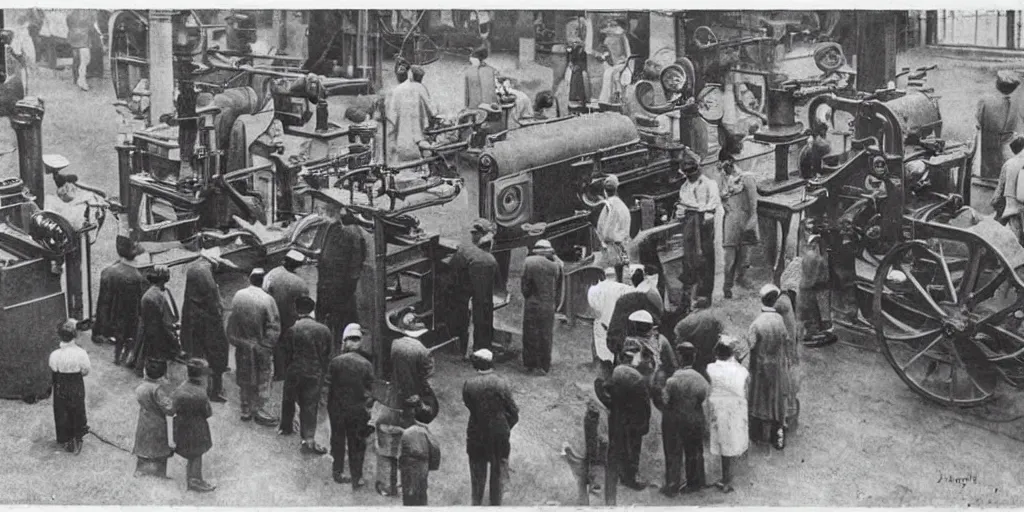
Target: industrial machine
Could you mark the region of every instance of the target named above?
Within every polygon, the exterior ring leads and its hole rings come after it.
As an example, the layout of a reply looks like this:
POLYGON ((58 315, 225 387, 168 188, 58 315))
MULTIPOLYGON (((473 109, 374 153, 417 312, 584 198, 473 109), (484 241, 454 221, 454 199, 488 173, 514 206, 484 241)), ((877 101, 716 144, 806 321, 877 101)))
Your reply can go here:
POLYGON ((1018 387, 1024 380, 1024 337, 1021 330, 1024 251, 1010 230, 970 209, 971 169, 975 147, 951 144, 941 139, 942 121, 936 99, 923 92, 886 88, 854 99, 828 94, 810 101, 808 116, 810 124, 848 117, 853 134, 848 149, 824 158, 821 175, 808 181, 805 194, 814 201, 808 209, 808 229, 824 237, 831 257, 834 309, 839 309, 837 323, 875 336, 892 368, 911 389, 932 402, 953 406, 974 406, 990 400, 1001 381, 1018 387))

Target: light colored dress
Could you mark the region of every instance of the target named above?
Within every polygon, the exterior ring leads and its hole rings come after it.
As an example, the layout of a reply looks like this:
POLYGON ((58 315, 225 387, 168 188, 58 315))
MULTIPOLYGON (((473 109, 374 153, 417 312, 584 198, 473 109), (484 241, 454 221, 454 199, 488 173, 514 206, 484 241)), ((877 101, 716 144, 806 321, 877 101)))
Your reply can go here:
POLYGON ((707 371, 711 384, 710 394, 708 398, 708 414, 711 454, 729 457, 734 457, 744 454, 749 446, 748 415, 746 392, 746 385, 749 375, 748 371, 733 358, 723 361, 717 361, 707 366, 707 371))

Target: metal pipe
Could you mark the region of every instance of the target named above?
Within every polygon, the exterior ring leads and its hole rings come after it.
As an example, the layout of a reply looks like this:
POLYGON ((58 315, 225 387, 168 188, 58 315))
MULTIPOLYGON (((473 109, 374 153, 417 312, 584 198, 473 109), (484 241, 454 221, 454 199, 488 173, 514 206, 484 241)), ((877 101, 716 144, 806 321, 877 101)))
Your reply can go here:
POLYGON ((160 116, 167 113, 175 112, 174 97, 174 64, 172 48, 173 32, 171 19, 174 11, 170 10, 150 10, 148 19, 149 23, 149 76, 151 87, 151 98, 148 125, 152 126, 158 122, 160 116))

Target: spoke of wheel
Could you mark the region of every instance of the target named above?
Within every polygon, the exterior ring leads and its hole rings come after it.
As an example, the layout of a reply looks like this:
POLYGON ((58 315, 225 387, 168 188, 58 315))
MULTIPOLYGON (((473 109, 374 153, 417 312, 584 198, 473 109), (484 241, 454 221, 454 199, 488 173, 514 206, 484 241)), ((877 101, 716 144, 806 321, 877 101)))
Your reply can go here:
POLYGON ((1024 353, 1024 338, 1013 332, 996 325, 986 324, 980 328, 995 339, 1011 339, 1019 348, 1007 354, 998 355, 988 359, 992 362, 998 362, 1016 358, 1024 353))
POLYGON ((1009 281, 1008 276, 1008 272, 1005 268, 980 289, 972 293, 964 293, 965 304, 969 309, 973 309, 981 302, 990 299, 1004 282, 1009 281))
POLYGON ((905 275, 925 301, 937 314, 940 318, 946 316, 946 314, 917 279, 911 272, 907 272, 901 264, 897 264, 898 268, 905 275))
POLYGON ((951 299, 954 304, 959 304, 958 293, 954 285, 952 277, 950 271, 948 267, 943 260, 936 263, 941 267, 948 288, 951 295, 951 299))
POLYGON ((944 335, 940 334, 928 345, 923 350, 919 352, 914 356, 906 364, 901 366, 901 371, 906 372, 906 369, 911 366, 914 362, 944 339, 944 335))
POLYGON ((982 246, 971 251, 961 282, 961 294, 965 296, 969 296, 972 289, 976 286, 980 271, 982 257, 984 250, 982 246))
POLYGON ((905 343, 918 340, 929 336, 933 336, 940 333, 941 328, 935 328, 914 334, 893 336, 888 334, 885 335, 886 339, 890 341, 896 341, 905 343))

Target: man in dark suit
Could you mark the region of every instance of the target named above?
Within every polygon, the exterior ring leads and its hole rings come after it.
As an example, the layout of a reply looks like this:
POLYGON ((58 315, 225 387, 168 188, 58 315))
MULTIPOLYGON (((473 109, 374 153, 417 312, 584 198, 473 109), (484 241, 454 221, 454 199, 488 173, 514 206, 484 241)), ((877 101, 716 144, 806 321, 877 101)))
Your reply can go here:
MULTIPOLYGON (((309 288, 304 279, 294 272, 305 262, 305 255, 295 250, 291 250, 285 255, 282 265, 269 271, 264 279, 263 289, 274 299, 279 311, 281 327, 281 332, 285 333, 291 326, 295 324, 300 315, 296 310, 297 298, 309 295, 309 288)), ((283 346, 279 345, 274 354, 274 381, 286 380, 285 374, 288 365, 282 354, 283 346)), ((325 300, 327 296, 318 296, 325 300)))
POLYGON ((472 299, 473 349, 491 349, 493 337, 494 290, 498 275, 498 267, 497 260, 489 251, 493 241, 493 227, 486 219, 479 219, 473 223, 470 244, 462 243, 452 257, 450 265, 454 280, 454 303, 451 307, 452 318, 450 322, 453 336, 459 337, 458 348, 460 355, 465 355, 469 345, 468 327, 470 322, 469 303, 472 299))
POLYGON ((631 338, 627 338, 624 347, 618 357, 620 363, 613 370, 607 381, 598 380, 595 385, 599 400, 609 409, 609 431, 608 462, 605 479, 605 505, 616 506, 617 488, 619 482, 634 490, 644 490, 648 484, 638 480, 639 464, 643 437, 649 430, 651 407, 649 388, 649 382, 636 367, 642 362, 642 347, 631 338))
POLYGON ((472 363, 478 374, 465 382, 463 389, 463 401, 470 413, 467 429, 467 452, 470 463, 473 506, 482 505, 484 490, 489 481, 491 506, 501 506, 504 485, 508 478, 508 461, 510 453, 510 432, 518 421, 518 408, 512 395, 511 388, 505 380, 494 373, 493 355, 489 349, 480 349, 473 354, 472 363))
POLYGON ((369 408, 372 404, 371 390, 374 380, 374 368, 367 355, 361 351, 361 333, 354 329, 348 329, 350 335, 343 346, 344 352, 331 360, 327 377, 328 397, 328 410, 331 427, 331 453, 334 459, 332 469, 334 481, 338 483, 352 482, 354 488, 362 487, 366 483, 362 477, 364 458, 367 445, 368 425, 371 418, 369 408), (343 475, 346 450, 347 445, 351 478, 347 478, 343 475))
POLYGON ((339 339, 346 325, 359 322, 355 295, 362 268, 368 253, 366 241, 362 231, 349 214, 334 209, 328 214, 331 219, 325 238, 322 254, 318 266, 317 297, 332 299, 318 301, 316 317, 330 328, 332 334, 339 339))
POLYGON ((224 312, 219 288, 214 278, 214 273, 229 263, 220 259, 217 250, 203 250, 200 259, 190 265, 186 273, 186 281, 182 314, 181 345, 190 356, 204 358, 210 365, 210 381, 207 394, 212 402, 224 403, 226 399, 223 395, 223 384, 222 375, 228 368, 229 347, 224 327, 224 312))
POLYGON ((316 444, 315 436, 321 384, 328 367, 332 340, 330 329, 315 320, 310 316, 315 307, 315 301, 307 296, 298 296, 293 307, 299 316, 292 326, 283 335, 280 342, 282 359, 287 365, 286 376, 282 400, 281 419, 278 433, 289 435, 293 433, 292 423, 297 402, 299 408, 300 431, 302 440, 301 449, 302 453, 323 454, 327 451, 316 444))
POLYGON ((533 254, 525 258, 521 284, 524 301, 523 328, 523 363, 528 371, 546 375, 551 369, 551 361, 555 315, 558 291, 562 281, 562 262, 556 255, 549 241, 541 240, 534 245, 533 254))
POLYGON ((104 269, 101 273, 95 323, 92 330, 94 343, 112 342, 115 346, 114 357, 115 366, 122 364, 122 360, 133 347, 138 328, 140 300, 148 287, 148 283, 139 270, 132 265, 135 257, 143 252, 138 244, 134 244, 127 239, 119 237, 116 242, 116 248, 120 260, 104 269))
POLYGON ((151 285, 142 298, 140 304, 140 321, 137 338, 138 342, 132 361, 137 375, 141 377, 148 359, 164 360, 169 362, 181 357, 182 353, 178 338, 178 328, 176 308, 172 308, 171 299, 165 287, 170 277, 169 269, 165 266, 158 265, 152 269, 148 278, 151 285))
POLYGON ((676 349, 681 366, 668 380, 663 391, 652 392, 653 403, 662 411, 662 430, 666 468, 665 483, 661 490, 662 494, 673 497, 681 491, 689 493, 701 490, 705 486, 703 450, 704 427, 705 421, 703 410, 703 405, 710 388, 707 380, 692 367, 697 353, 695 346, 687 342, 683 342, 676 349), (681 487, 681 465, 685 457, 686 484, 681 487))
POLYGON ((203 384, 209 369, 205 360, 194 358, 189 360, 187 370, 188 380, 174 391, 171 398, 174 412, 173 429, 173 436, 175 444, 175 452, 187 460, 186 472, 189 490, 200 492, 210 492, 217 488, 204 480, 202 472, 202 456, 212 448, 212 441, 208 421, 212 414, 211 405, 203 384))
POLYGON ((674 336, 670 338, 676 347, 683 343, 690 343, 696 348, 696 358, 692 368, 709 380, 706 373, 706 366, 715 361, 714 348, 724 330, 724 325, 715 312, 709 308, 710 302, 700 299, 696 301, 695 310, 678 321, 673 328, 674 336))
POLYGON ((437 399, 429 380, 434 371, 434 362, 428 349, 418 340, 408 337, 396 339, 392 344, 391 351, 393 394, 393 404, 400 404, 410 397, 415 395, 419 397, 422 403, 416 415, 417 422, 430 423, 436 417, 439 407, 437 399))

